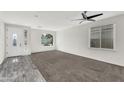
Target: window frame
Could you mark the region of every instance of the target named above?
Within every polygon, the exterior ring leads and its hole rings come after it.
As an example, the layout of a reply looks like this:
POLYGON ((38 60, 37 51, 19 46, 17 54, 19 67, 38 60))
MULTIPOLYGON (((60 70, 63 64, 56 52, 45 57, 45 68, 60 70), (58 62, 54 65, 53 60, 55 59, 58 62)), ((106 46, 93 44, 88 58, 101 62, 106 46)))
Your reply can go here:
POLYGON ((54 45, 54 35, 50 33, 42 33, 40 38, 41 42, 40 40, 42 46, 47 47, 53 47, 54 45), (52 44, 51 46, 46 46, 43 44, 42 43, 42 35, 45 35, 43 34, 47 35, 48 34, 52 35, 52 41, 53 39, 52 44))
POLYGON ((94 28, 92 27, 90 27, 89 30, 88 45, 88 48, 92 49, 96 49, 105 50, 116 51, 116 24, 109 24, 105 25, 97 26, 93 26, 96 27, 101 27, 100 32, 100 48, 91 47, 91 28, 94 28), (101 48, 101 35, 102 29, 101 31, 102 27, 103 26, 107 26, 107 25, 112 25, 113 27, 113 49, 105 48, 101 48))

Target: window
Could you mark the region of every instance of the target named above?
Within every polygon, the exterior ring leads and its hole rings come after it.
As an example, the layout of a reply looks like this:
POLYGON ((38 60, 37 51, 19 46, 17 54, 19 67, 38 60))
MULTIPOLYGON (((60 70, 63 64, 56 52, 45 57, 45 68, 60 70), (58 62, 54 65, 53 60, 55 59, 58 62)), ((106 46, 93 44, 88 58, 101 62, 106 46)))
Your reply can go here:
POLYGON ((13 46, 17 46, 17 34, 14 33, 12 37, 13 37, 13 46))
POLYGON ((92 28, 91 35, 91 39, 90 44, 91 42, 90 47, 100 48, 100 30, 99 29, 101 28, 98 27, 96 28, 92 28))
POLYGON ((44 46, 53 46, 53 36, 50 34, 42 34, 41 39, 41 44, 44 46))
POLYGON ((112 24, 110 24, 108 25, 96 27, 92 27, 90 33, 90 47, 93 48, 97 48, 110 49, 114 49, 114 25, 112 24))
POLYGON ((27 46, 27 42, 28 34, 28 30, 24 30, 24 45, 27 46))
POLYGON ((24 36, 26 40, 27 38, 27 32, 29 31, 25 30, 24 31, 24 36))

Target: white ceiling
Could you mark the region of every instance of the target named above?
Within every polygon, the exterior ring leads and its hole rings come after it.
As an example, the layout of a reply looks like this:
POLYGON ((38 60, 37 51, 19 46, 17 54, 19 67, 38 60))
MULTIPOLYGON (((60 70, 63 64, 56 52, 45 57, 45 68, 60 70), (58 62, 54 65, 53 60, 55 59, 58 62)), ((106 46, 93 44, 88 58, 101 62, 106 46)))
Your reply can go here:
MULTIPOLYGON (((72 21, 73 19, 82 18, 81 13, 81 11, 1 11, 0 14, 0 19, 1 19, 6 22, 8 23, 24 25, 29 26, 33 28, 39 29, 43 29, 56 31, 77 25, 79 25, 79 21, 75 22, 76 21, 72 21)), ((94 18, 95 20, 99 20, 110 17, 122 14, 124 14, 124 11, 88 11, 87 14, 88 16, 99 13, 103 13, 103 15, 98 17, 94 18)), ((88 22, 85 22, 82 24, 86 23, 88 22)))

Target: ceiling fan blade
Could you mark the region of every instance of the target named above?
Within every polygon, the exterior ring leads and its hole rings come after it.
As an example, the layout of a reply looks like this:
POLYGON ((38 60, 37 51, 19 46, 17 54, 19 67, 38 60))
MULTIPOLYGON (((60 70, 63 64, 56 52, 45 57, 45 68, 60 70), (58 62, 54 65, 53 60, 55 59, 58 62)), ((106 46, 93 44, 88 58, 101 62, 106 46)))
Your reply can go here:
POLYGON ((91 19, 87 19, 87 21, 95 21, 97 20, 91 19))
POLYGON ((80 24, 84 21, 82 21, 78 24, 80 24))
POLYGON ((99 14, 98 14, 87 17, 87 19, 93 18, 99 16, 103 15, 103 13, 99 14))
POLYGON ((76 20, 71 20, 73 21, 84 20, 82 19, 74 19, 76 20))

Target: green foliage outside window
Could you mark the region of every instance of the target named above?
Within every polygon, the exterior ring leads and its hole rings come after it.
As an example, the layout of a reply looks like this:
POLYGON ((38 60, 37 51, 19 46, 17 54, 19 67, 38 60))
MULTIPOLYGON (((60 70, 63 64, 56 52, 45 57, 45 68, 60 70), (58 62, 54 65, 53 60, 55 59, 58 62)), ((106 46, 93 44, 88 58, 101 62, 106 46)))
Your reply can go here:
POLYGON ((52 46, 53 44, 53 36, 50 34, 42 34, 41 39, 41 44, 45 46, 52 46))

